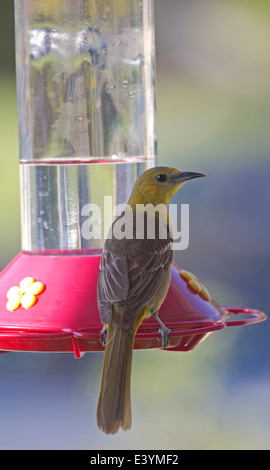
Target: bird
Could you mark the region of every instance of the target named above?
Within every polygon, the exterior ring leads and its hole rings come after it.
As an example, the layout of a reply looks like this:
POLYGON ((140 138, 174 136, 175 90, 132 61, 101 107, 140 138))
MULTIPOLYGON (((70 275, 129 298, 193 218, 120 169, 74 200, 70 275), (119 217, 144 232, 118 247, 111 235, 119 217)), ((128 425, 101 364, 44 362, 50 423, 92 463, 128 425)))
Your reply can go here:
POLYGON ((173 237, 168 211, 168 204, 171 198, 186 181, 206 175, 199 173, 182 171, 169 167, 158 166, 145 171, 136 181, 124 210, 113 222, 104 245, 100 262, 97 286, 97 302, 102 325, 101 340, 105 346, 101 379, 97 408, 97 425, 105 434, 116 434, 120 428, 127 430, 131 428, 131 375, 133 350, 135 335, 143 319, 153 316, 159 324, 163 348, 169 347, 170 331, 159 318, 158 312, 167 294, 171 279, 171 266, 173 255, 172 249, 173 237), (147 231, 148 216, 156 232, 154 236, 149 237, 147 231), (153 211, 145 212, 146 205, 152 207, 153 211), (163 237, 158 236, 163 228, 163 237))

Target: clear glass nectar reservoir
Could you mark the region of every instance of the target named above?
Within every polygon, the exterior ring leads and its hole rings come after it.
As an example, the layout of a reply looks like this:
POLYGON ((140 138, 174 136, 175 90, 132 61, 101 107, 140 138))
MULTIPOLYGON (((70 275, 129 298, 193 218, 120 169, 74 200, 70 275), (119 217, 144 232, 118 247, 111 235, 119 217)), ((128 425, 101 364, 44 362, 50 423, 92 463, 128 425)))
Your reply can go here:
POLYGON ((103 196, 112 195, 114 205, 125 202, 138 175, 147 168, 155 164, 156 152, 155 107, 155 59, 153 0, 30 0, 15 0, 17 89, 21 178, 22 225, 22 249, 26 251, 59 250, 78 250, 102 247, 103 240, 82 237, 81 227, 83 223, 82 208, 91 203, 100 206, 102 220, 96 223, 103 225, 103 196))

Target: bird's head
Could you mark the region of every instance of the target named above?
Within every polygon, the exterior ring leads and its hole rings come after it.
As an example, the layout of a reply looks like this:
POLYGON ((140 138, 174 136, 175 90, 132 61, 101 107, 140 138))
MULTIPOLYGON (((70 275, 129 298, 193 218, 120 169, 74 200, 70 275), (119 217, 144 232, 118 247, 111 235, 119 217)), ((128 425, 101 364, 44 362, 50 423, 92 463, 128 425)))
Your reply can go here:
POLYGON ((150 203, 154 205, 160 204, 167 204, 172 197, 185 182, 192 179, 205 176, 201 173, 187 172, 181 172, 175 168, 165 167, 155 167, 146 171, 139 177, 134 186, 128 203, 132 206, 139 204, 145 204, 150 203))

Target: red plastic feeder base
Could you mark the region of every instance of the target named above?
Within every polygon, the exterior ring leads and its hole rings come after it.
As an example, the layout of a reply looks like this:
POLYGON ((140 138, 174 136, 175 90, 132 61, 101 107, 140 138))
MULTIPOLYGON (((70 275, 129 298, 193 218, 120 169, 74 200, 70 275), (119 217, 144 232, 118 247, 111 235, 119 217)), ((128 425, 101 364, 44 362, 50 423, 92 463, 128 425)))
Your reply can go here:
MULTIPOLYGON (((102 327, 98 311, 96 293, 100 254, 90 256, 33 254, 20 253, 2 272, 0 278, 0 352, 15 351, 74 352, 76 358, 80 358, 85 352, 105 350, 100 341, 100 331, 102 327), (10 291, 10 287, 19 286, 22 280, 29 277, 45 285, 43 292, 32 295, 33 305, 26 308, 22 296, 13 312, 7 309, 7 293, 11 298, 17 288, 10 291)), ((171 331, 170 351, 189 351, 213 332, 231 326, 260 322, 266 319, 266 315, 258 310, 244 309, 218 306, 212 299, 206 300, 202 295, 191 287, 177 266, 173 265, 171 285, 167 296, 158 315, 171 331), (230 314, 235 314, 244 313, 247 318, 237 321, 229 321, 230 314)), ((161 348, 161 339, 158 323, 150 318, 142 322, 136 335, 134 349, 161 348)))

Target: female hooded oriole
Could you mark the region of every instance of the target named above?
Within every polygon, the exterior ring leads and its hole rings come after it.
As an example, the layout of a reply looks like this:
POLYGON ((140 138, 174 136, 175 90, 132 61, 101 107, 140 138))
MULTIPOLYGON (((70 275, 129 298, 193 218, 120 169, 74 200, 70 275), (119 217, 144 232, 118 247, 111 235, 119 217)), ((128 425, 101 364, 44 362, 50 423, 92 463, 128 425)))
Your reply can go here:
POLYGON ((108 434, 116 433, 121 426, 124 430, 131 428, 131 409, 130 386, 133 345, 136 332, 143 319, 153 315, 159 323, 162 340, 162 347, 168 346, 170 330, 162 323, 158 316, 159 309, 165 298, 169 288, 171 277, 172 249, 172 237, 167 206, 170 199, 186 181, 203 176, 201 173, 181 172, 173 168, 165 167, 155 167, 145 172, 139 177, 134 186, 125 211, 113 222, 103 249, 99 270, 97 296, 101 321, 104 326, 102 332, 106 332, 106 340, 100 391, 97 409, 97 421, 99 428, 108 434), (153 209, 150 213, 150 220, 153 224, 155 231, 154 237, 148 236, 145 214, 149 218, 149 212, 144 212, 145 206, 150 204, 153 209), (119 225, 124 231, 124 235, 119 237, 119 229, 119 225), (158 236, 163 228, 163 237, 158 236), (143 210, 143 218, 139 217, 143 210), (162 209, 157 211, 157 206, 162 209), (142 230, 141 221, 144 226, 142 230))

